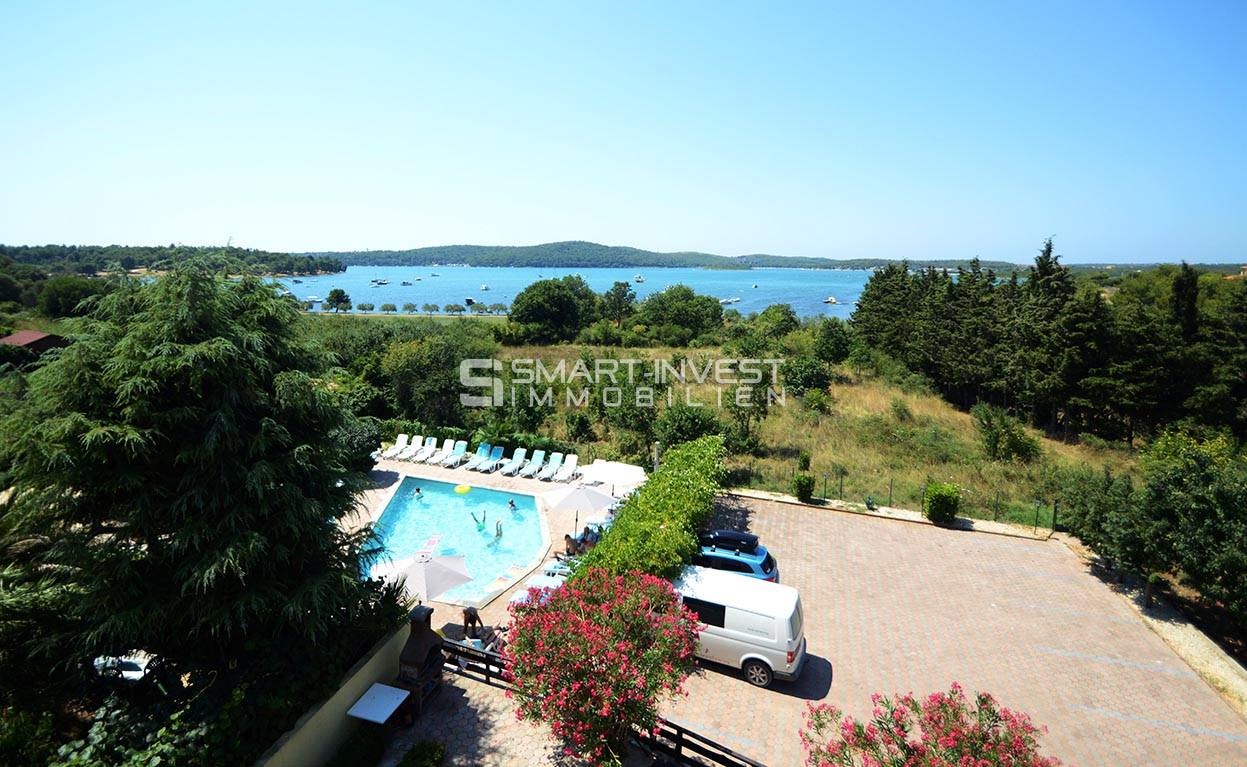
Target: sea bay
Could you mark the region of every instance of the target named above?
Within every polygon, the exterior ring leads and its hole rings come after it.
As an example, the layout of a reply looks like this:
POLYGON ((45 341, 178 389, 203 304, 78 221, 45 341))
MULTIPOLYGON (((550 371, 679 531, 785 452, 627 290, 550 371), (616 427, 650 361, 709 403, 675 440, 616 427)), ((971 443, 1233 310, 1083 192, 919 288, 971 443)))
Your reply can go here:
POLYGON ((872 272, 865 270, 762 268, 739 270, 692 268, 556 268, 437 266, 351 266, 341 273, 279 278, 279 282, 302 301, 312 297, 324 298, 333 287, 345 290, 354 304, 371 303, 379 309, 383 303, 394 303, 400 310, 404 304, 464 304, 468 298, 486 304, 501 303, 509 306, 519 292, 537 280, 578 274, 598 293, 608 290, 616 280, 629 282, 639 299, 678 284, 685 284, 699 293, 734 301, 724 306, 748 314, 778 303, 789 303, 799 316, 834 316, 847 319, 872 272), (837 304, 823 303, 829 297, 835 297, 837 304), (389 284, 377 285, 373 280, 387 280, 389 284))

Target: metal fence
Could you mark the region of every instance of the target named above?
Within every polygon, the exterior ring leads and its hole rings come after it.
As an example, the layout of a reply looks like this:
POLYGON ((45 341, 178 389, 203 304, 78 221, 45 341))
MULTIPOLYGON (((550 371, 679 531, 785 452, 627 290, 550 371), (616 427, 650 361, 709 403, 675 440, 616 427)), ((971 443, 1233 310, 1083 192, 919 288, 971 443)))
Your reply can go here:
MULTIPOLYGON (((814 478, 814 499, 825 502, 842 501, 870 507, 897 507, 921 512, 927 482, 901 481, 883 472, 866 476, 851 473, 842 467, 834 465, 828 466, 813 465, 809 472, 814 478)), ((1014 490, 998 489, 984 492, 973 488, 961 488, 961 509, 958 515, 970 518, 1007 522, 1039 529, 1058 530, 1061 502, 1059 498, 1025 498, 1014 490)), ((781 465, 753 461, 737 466, 729 472, 728 482, 730 486, 793 494, 792 480, 798 472, 795 461, 781 465)))
MULTIPOLYGON (((659 717, 656 732, 634 731, 633 738, 648 749, 664 754, 680 765, 691 767, 706 767, 713 764, 722 767, 766 767, 766 765, 736 752, 690 729, 659 717)), ((442 651, 446 655, 445 670, 481 682, 513 691, 518 689, 505 678, 506 660, 501 654, 474 648, 451 640, 443 640, 442 651)))

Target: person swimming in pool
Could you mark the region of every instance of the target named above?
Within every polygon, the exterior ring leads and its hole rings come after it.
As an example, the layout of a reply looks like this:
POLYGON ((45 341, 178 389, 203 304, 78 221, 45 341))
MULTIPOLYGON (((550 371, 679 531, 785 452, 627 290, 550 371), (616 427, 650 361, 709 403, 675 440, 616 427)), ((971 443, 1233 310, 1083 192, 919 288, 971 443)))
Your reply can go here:
POLYGON ((416 498, 420 498, 422 497, 422 493, 421 489, 417 486, 414 491, 414 494, 416 498))
POLYGON ((514 499, 508 499, 508 506, 511 511, 515 511, 517 508, 517 506, 514 499))
POLYGON ((497 519, 495 529, 495 539, 501 539, 502 535, 502 521, 497 519))
POLYGON ((470 512, 473 519, 476 524, 478 531, 484 531, 487 519, 487 509, 482 509, 482 518, 477 519, 474 512, 470 512))

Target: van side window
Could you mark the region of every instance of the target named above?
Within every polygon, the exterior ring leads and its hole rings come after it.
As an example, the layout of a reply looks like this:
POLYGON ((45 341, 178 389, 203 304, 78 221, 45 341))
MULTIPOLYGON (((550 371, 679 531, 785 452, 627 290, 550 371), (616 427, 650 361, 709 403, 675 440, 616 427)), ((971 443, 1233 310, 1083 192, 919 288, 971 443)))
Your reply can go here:
POLYGON ((725 609, 722 605, 697 599, 685 597, 683 601, 686 606, 697 614, 700 622, 713 626, 724 627, 725 609))

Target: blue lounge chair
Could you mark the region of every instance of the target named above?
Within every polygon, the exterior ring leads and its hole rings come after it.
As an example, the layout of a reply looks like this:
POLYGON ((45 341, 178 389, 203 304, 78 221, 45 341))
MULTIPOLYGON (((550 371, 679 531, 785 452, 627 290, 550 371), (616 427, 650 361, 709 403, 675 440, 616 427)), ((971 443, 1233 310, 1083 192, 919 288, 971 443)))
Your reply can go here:
POLYGON ((474 469, 487 459, 492 446, 488 442, 483 442, 479 444, 473 456, 466 461, 462 468, 474 469))
POLYGON ((464 439, 456 442, 452 451, 441 463, 442 466, 454 468, 465 459, 468 443, 464 439))
POLYGON ((525 462, 525 458, 527 453, 526 448, 517 448, 509 461, 499 463, 495 468, 505 475, 514 474, 525 462))
POLYGON ((413 452, 407 459, 413 462, 423 462, 429 458, 437 449, 437 441, 435 437, 430 436, 425 439, 422 445, 413 452))
POLYGON ((533 477, 543 467, 546 454, 546 450, 536 450, 531 459, 526 462, 522 467, 516 467, 512 473, 521 477, 533 477))
POLYGON ((444 440, 440 450, 435 451, 425 458, 425 463, 432 464, 439 464, 449 456, 453 450, 455 443, 454 439, 448 438, 444 440))
POLYGON ((501 465, 504 449, 502 446, 495 446, 488 457, 473 467, 468 467, 483 472, 487 472, 501 465))
POLYGON ((548 480, 552 479, 562 466, 564 454, 560 452, 556 452, 551 457, 551 459, 544 469, 537 473, 536 478, 540 480, 548 480))

